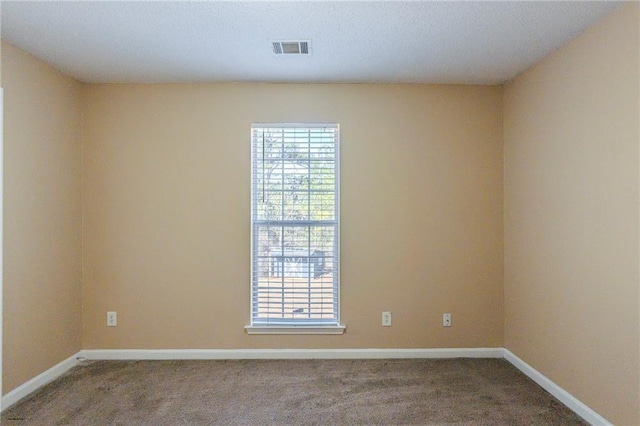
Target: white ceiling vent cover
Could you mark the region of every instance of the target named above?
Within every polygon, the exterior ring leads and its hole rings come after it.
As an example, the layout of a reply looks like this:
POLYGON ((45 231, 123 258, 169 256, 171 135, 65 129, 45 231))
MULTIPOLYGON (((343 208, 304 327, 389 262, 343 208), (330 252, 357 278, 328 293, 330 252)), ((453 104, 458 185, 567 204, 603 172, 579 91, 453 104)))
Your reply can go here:
POLYGON ((310 41, 272 41, 272 47, 273 53, 277 55, 310 55, 310 41))

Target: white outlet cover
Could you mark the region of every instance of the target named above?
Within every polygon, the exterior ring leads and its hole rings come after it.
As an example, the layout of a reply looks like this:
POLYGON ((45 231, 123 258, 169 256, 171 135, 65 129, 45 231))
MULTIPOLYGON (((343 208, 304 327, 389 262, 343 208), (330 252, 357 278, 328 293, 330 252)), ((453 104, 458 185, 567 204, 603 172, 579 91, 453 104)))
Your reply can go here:
POLYGON ((451 313, 445 313, 442 318, 443 322, 443 327, 451 327, 452 323, 452 318, 451 313))
POLYGON ((388 312, 382 312, 382 326, 391 326, 392 320, 392 313, 387 311, 388 312))
POLYGON ((107 312, 107 326, 112 327, 118 326, 117 325, 117 312, 113 311, 109 311, 111 312, 107 312))

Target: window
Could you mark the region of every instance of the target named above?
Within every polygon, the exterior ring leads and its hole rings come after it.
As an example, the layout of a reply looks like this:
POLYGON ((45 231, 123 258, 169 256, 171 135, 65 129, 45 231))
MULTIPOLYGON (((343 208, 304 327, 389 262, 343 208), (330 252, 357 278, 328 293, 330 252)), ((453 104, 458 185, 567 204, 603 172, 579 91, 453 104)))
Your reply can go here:
POLYGON ((345 327, 339 325, 339 131, 337 124, 253 124, 252 129, 252 256, 251 325, 247 327, 248 333, 342 333, 345 327))

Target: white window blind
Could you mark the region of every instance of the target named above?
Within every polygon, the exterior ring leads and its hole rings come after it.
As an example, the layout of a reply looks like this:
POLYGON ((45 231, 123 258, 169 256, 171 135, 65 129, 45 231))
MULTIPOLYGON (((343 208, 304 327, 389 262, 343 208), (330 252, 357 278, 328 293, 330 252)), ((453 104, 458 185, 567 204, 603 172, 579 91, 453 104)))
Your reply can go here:
POLYGON ((252 129, 252 269, 251 326, 337 326, 339 322, 339 135, 337 124, 253 124, 252 129))

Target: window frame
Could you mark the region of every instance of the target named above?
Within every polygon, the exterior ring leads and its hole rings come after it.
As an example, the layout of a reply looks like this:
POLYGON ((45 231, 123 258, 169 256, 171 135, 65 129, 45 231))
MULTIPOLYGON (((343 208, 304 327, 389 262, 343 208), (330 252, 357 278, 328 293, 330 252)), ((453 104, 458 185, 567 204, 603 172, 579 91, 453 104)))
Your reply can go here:
POLYGON ((268 123, 258 122, 251 125, 251 171, 250 175, 251 197, 251 223, 250 286, 249 308, 250 324, 244 327, 248 334, 343 334, 347 328, 340 322, 341 303, 340 298, 341 289, 340 270, 340 197, 340 123, 328 122, 280 123, 268 123), (256 261, 255 243, 256 221, 254 214, 256 210, 256 190, 258 189, 254 180, 256 163, 256 157, 254 139, 254 128, 293 129, 303 128, 310 129, 328 127, 336 129, 334 162, 335 162, 334 176, 335 182, 335 202, 334 209, 335 223, 334 248, 335 252, 334 259, 334 270, 335 290, 334 299, 336 307, 335 322, 314 324, 307 321, 295 322, 276 322, 272 324, 255 321, 254 314, 254 268, 256 261))

